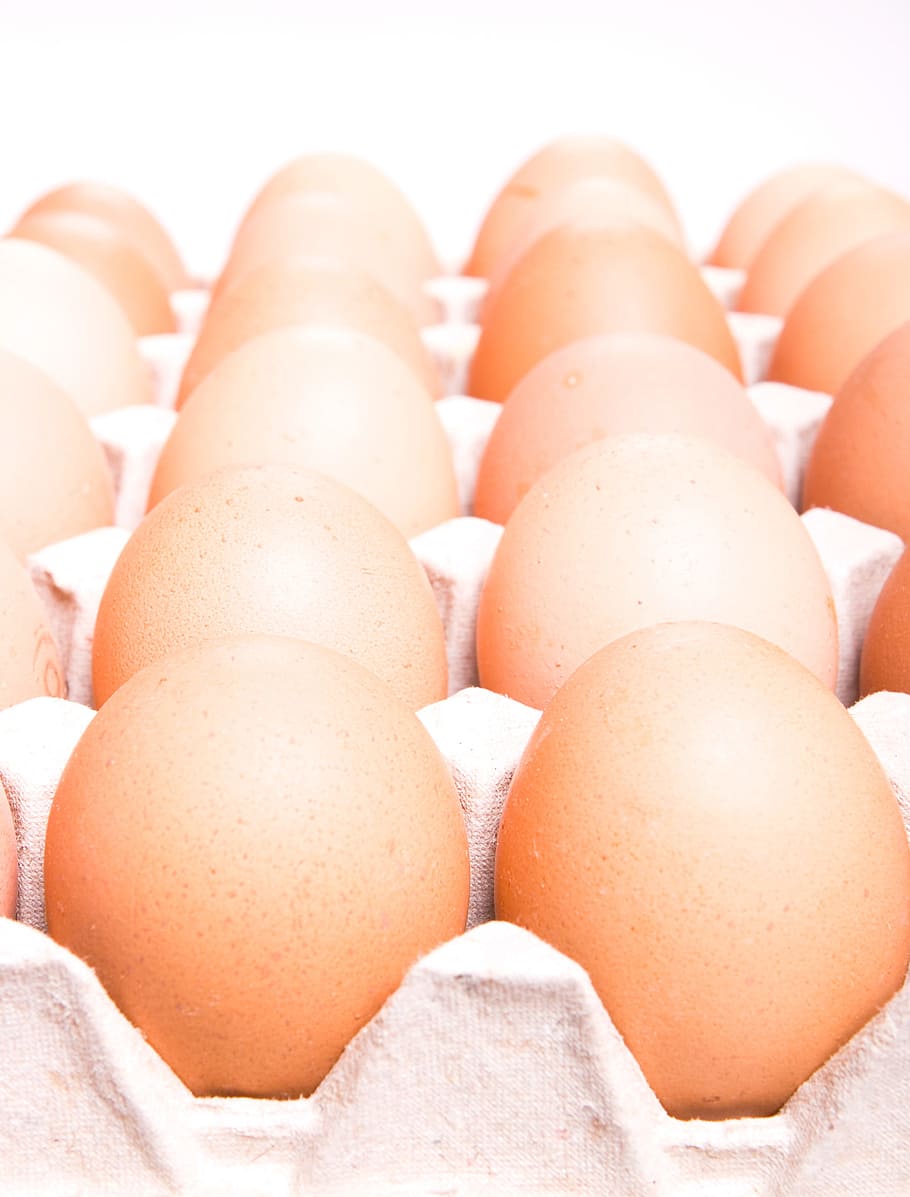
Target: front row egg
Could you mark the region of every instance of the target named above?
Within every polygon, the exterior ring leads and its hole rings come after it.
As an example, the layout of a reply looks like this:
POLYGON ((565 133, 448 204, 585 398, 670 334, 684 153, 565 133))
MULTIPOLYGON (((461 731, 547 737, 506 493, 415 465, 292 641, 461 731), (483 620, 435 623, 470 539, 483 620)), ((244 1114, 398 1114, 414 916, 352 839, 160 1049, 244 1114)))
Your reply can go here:
POLYGON ((678 623, 635 631, 592 656, 558 692, 544 711, 521 760, 504 805, 495 865, 496 916, 521 924, 581 964, 662 1105, 677 1118, 729 1118, 774 1114, 804 1081, 875 1014, 902 985, 910 956, 910 851, 896 798, 872 749, 847 711, 816 677, 781 649, 745 631, 720 624, 678 623))
POLYGON ((372 1017, 418 958, 465 929, 469 886, 467 839, 458 798, 441 755, 416 715, 367 669, 333 651, 301 640, 249 635, 191 647, 144 669, 123 686, 91 721, 64 769, 50 812, 45 853, 46 913, 51 936, 92 965, 113 1000, 195 1095, 291 1097, 312 1093, 358 1030, 372 1017))
POLYGON ((18 864, 16 834, 9 801, 2 782, 0 782, 0 917, 14 918, 16 912, 18 889, 18 864))

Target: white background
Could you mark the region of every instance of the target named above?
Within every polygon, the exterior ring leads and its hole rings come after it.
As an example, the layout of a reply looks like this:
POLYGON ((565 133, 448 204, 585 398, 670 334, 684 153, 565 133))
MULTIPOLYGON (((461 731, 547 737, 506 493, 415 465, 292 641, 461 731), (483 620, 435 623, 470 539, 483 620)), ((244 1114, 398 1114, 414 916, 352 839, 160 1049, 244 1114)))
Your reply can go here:
POLYGON ((125 186, 158 214, 197 273, 217 271, 243 209, 267 176, 288 158, 307 150, 338 149, 367 156, 406 190, 448 261, 463 257, 491 196, 521 159, 553 135, 596 131, 623 139, 649 159, 674 196, 695 253, 709 248, 738 199, 767 173, 800 160, 838 160, 910 196, 910 4, 907 0, 760 0, 748 5, 729 0, 523 3, 341 0, 331 5, 278 3, 129 4, 88 0, 24 3, 0 0, 0 231, 40 192, 70 179, 93 177, 125 186))

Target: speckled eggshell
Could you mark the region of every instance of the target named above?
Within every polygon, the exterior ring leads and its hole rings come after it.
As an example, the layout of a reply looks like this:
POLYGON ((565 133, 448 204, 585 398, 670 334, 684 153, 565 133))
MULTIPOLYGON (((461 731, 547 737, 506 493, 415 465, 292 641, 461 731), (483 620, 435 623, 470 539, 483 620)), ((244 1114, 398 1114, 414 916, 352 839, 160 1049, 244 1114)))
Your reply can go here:
POLYGON ((905 323, 888 336, 857 366, 837 394, 817 434, 807 464, 802 498, 803 508, 829 507, 872 525, 892 531, 910 541, 910 389, 910 323, 905 323))
POLYGON ((656 334, 630 333, 580 339, 545 357, 523 377, 508 397, 489 438, 479 466, 474 503, 474 514, 503 524, 532 484, 559 460, 594 440, 631 431, 678 432, 707 437, 754 464, 777 486, 781 487, 781 469, 771 434, 741 383, 714 359, 681 341, 656 334))
POLYGON ((539 709, 592 653, 636 628, 672 620, 697 619, 729 623, 750 630, 789 651, 828 685, 834 686, 837 667, 837 625, 830 583, 807 531, 785 496, 754 467, 704 439, 677 434, 637 434, 610 437, 574 452, 541 477, 516 508, 503 532, 481 595, 477 624, 477 654, 481 685, 539 709))
POLYGON ((186 645, 242 632, 270 633, 316 641, 356 659, 381 677, 413 710, 447 696, 447 670, 443 627, 427 576, 400 532, 374 506, 343 484, 311 470, 280 465, 225 469, 178 488, 149 513, 132 535, 116 563, 100 602, 93 647, 93 692, 99 706, 136 671, 186 645))
POLYGON ((348 328, 376 337, 410 365, 435 398, 442 390, 436 366, 420 337, 417 321, 404 305, 366 273, 303 258, 262 264, 239 280, 210 307, 182 375, 177 401, 178 407, 222 359, 249 340, 275 328, 297 325, 319 325, 348 328))
POLYGON ((26 361, 0 349, 0 535, 21 558, 49 544, 114 522, 114 493, 111 475, 102 448, 92 433, 88 420, 69 397, 46 375, 26 361))
POLYGON ((445 763, 415 714, 361 665, 315 644, 275 637, 244 637, 187 649, 135 675, 90 723, 64 770, 50 811, 45 857, 47 921, 51 935, 91 964, 116 1003, 196 1095, 305 1096, 317 1087, 355 1033, 374 1015, 417 958, 465 929, 469 882, 467 843, 461 809, 445 763))
POLYGON ((0 783, 0 917, 12 918, 15 916, 18 890, 18 863, 16 833, 8 798, 2 783, 0 783))
POLYGON ((484 311, 480 337, 470 370, 468 390, 475 397, 502 402, 521 378, 540 360, 558 348, 588 335, 636 331, 672 335, 705 351, 739 377, 743 376, 738 352, 721 305, 708 288, 695 265, 680 250, 655 231, 633 224, 599 225, 563 225, 541 236, 518 262, 484 311))
POLYGON ((161 453, 151 487, 149 508, 178 486, 228 465, 280 462, 309 467, 337 478, 368 499, 409 538, 460 514, 451 449, 430 394, 403 360, 375 338, 349 330, 301 326, 274 330, 246 343, 222 360, 188 398, 161 453))
POLYGON ((749 633, 719 624, 660 625, 629 635, 596 654, 572 677, 544 711, 512 782, 503 813, 495 866, 496 916, 520 923, 581 963, 663 1106, 679 1118, 731 1118, 774 1114, 801 1083, 878 1011, 903 982, 910 954, 910 853, 896 797, 870 745, 835 696, 788 654, 749 633))
POLYGON ((0 678, 0 709, 40 696, 66 697, 66 683, 54 640, 47 624, 44 610, 24 566, 5 542, 0 540, 0 678))
POLYGON ((54 249, 18 238, 0 239, 0 347, 28 360, 51 377, 88 417, 151 399, 150 381, 136 345, 136 336, 119 304, 95 277, 54 249))
POLYGON ((910 553, 905 549, 882 587, 872 611, 863 645, 860 666, 860 697, 882 690, 910 693, 910 553))

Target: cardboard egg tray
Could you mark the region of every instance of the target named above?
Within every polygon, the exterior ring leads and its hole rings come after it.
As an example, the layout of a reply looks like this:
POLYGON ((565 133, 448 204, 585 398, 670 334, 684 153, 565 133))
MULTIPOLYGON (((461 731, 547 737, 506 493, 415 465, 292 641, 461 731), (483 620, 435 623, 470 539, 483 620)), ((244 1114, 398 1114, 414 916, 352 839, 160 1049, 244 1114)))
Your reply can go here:
MULTIPOLYGON (((156 385, 157 405, 116 411, 93 421, 117 482, 116 524, 35 552, 28 562, 60 649, 69 699, 40 698, 0 711, 0 777, 13 805, 21 865, 17 921, 0 919, 0 1028, 5 1049, 0 1076, 0 1194, 167 1194, 290 1197, 300 1194, 613 1194, 667 1197, 803 1197, 910 1193, 910 1097, 910 983, 772 1117, 709 1122, 675 1120, 662 1109, 580 967, 518 926, 492 921, 495 837, 508 785, 540 712, 478 687, 473 635, 478 597, 502 529, 470 514, 477 463, 500 406, 461 394, 478 330, 471 322, 483 290, 476 280, 452 279, 432 283, 448 321, 424 332, 445 376, 447 396, 437 403, 453 448, 463 515, 410 541, 430 577, 446 629, 451 696, 419 713, 450 767, 466 818, 472 871, 468 931, 418 961, 372 1021, 357 1035, 313 1097, 294 1101, 194 1098, 109 999, 92 971, 44 933, 43 833, 58 777, 75 743, 93 716, 90 661, 95 614, 110 568, 142 514, 156 457, 172 426, 175 386, 205 304, 204 292, 180 296, 181 333, 141 342, 156 385)), ((859 655, 872 604, 904 544, 895 535, 832 512, 815 510, 802 517, 831 577, 842 648, 837 690, 878 754, 910 820, 910 695, 877 694, 856 703, 859 655)), ((798 497, 805 460, 830 398, 761 380, 780 323, 763 317, 732 317, 754 400, 773 430, 791 499, 798 497)), ((732 271, 705 271, 718 293, 730 303, 741 279, 732 271)))

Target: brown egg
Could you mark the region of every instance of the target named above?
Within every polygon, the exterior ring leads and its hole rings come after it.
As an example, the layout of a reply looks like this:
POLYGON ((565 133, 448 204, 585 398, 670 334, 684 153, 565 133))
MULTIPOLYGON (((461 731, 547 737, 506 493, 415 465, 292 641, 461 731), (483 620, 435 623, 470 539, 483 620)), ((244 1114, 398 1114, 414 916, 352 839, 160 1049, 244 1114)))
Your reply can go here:
POLYGON ((789 212, 820 187, 837 180, 857 177, 854 173, 841 166, 827 163, 809 163, 787 168, 765 179, 747 195, 731 215, 714 250, 707 260, 713 265, 729 268, 748 269, 756 255, 775 227, 789 212))
POLYGON ((738 377, 742 377, 739 355, 722 307, 686 256, 653 230, 631 225, 599 226, 560 226, 541 237, 518 263, 484 311, 482 329, 469 374, 469 392, 476 397, 501 402, 525 374, 545 356, 568 343, 595 334, 637 331, 665 334, 693 344, 716 358, 738 377))
POLYGON ((503 812, 495 865, 496 916, 520 923, 581 963, 664 1108, 678 1118, 734 1118, 774 1114, 798 1087, 883 1006, 903 982, 910 956, 910 853, 896 797, 871 747, 841 704, 811 673, 774 645, 738 629, 717 624, 681 623, 652 627, 609 645, 580 668, 546 708, 516 771, 503 812))
POLYGON ((45 856, 47 920, 51 935, 91 964, 116 1003, 195 1095, 290 1097, 309 1094, 317 1087, 355 1033, 374 1015, 420 956, 465 930, 470 872, 465 830, 457 795, 440 754, 417 717, 365 668, 318 645, 275 637, 242 637, 185 650, 137 674, 90 723, 64 770, 51 808, 45 856))
POLYGON ((21 219, 12 231, 11 236, 44 244, 62 253, 92 274, 115 298, 127 316, 136 336, 152 335, 176 332, 176 323, 166 289, 151 265, 118 228, 99 218, 78 212, 59 211, 34 214, 21 219))
POLYGON ((150 400, 150 382, 136 345, 136 336, 118 303, 92 275, 55 250, 31 241, 8 238, 0 240, 0 348, 22 357, 48 374, 87 416, 150 400))
POLYGON ((35 697, 66 697, 66 683, 54 640, 48 627, 45 613, 27 572, 10 547, 0 539, 0 668, 0 710, 35 697))
POLYGON ((114 522, 114 486, 105 456, 86 419, 71 400, 51 379, 26 361, 0 349, 0 535, 20 558, 46 545, 114 522))
POLYGON ((771 434, 741 383, 714 359, 680 340, 648 333, 628 333, 582 339, 553 352, 533 367, 510 393, 489 438, 478 471, 474 504, 475 515, 504 524, 522 497, 542 474, 564 457, 595 440, 625 432, 678 432, 707 437, 752 463, 778 487, 782 486, 781 469, 771 434))
POLYGON ((905 550, 895 565, 881 590, 874 606, 863 645, 860 668, 860 696, 883 690, 910 693, 910 554, 905 550))
POLYGON ((489 277, 508 248, 516 232, 529 220, 548 195, 583 179, 606 178, 638 188, 660 204, 672 218, 680 242, 682 235, 673 204, 662 182, 641 156, 623 143, 607 137, 563 137, 550 142, 524 162, 513 174, 495 198, 483 221, 464 273, 489 277))
POLYGON ((796 206, 778 223, 754 258, 736 305, 740 311, 785 316, 799 295, 813 278, 844 252, 877 236, 910 228, 910 204, 900 196, 860 179, 833 182, 818 189, 796 206))
POLYGON ((413 710, 447 696, 447 671, 443 628, 429 582, 403 536, 377 509, 346 486, 315 471, 280 465, 226 469, 180 487, 155 507, 135 530, 117 561, 103 595, 96 624, 93 655, 94 696, 99 706, 136 671, 188 644, 244 632, 289 635, 321 643, 361 662, 385 681, 413 710))
POLYGON ((702 619, 739 625, 785 648, 832 687, 837 671, 837 627, 830 584, 809 534, 785 496, 754 467, 704 439, 676 434, 630 433, 598 441, 561 460, 537 481, 510 517, 496 551, 480 599, 477 623, 477 655, 481 685, 539 709, 591 654, 634 629, 669 620, 702 619))
POLYGON ((910 319, 910 232, 900 232, 878 237, 844 253, 812 280, 789 311, 774 351, 768 373, 768 379, 834 395, 866 355, 895 328, 910 319))
POLYGON ((382 227, 396 230, 396 235, 408 248, 408 255, 421 263, 426 277, 432 277, 442 272, 427 230, 413 206, 396 184, 370 163, 353 156, 337 153, 306 154, 293 160, 276 172, 263 186, 249 207, 237 233, 237 239, 249 223, 274 203, 290 195, 317 193, 339 197, 362 212, 365 218, 382 227))
POLYGON ((255 267, 271 261, 299 257, 322 259, 364 271, 380 283, 410 309, 421 325, 439 321, 439 305, 424 292, 423 285, 433 274, 436 263, 419 254, 413 240, 402 236, 398 222, 382 220, 382 213, 372 214, 346 197, 330 193, 306 191, 277 197, 246 223, 239 233, 214 291, 216 297, 255 267))
POLYGON ((149 508, 178 486, 229 465, 277 462, 314 468, 343 482, 374 504, 408 538, 460 514, 451 448, 430 394, 402 359, 376 339, 347 329, 310 326, 277 329, 251 340, 222 360, 188 398, 161 453, 151 487, 149 508))
POLYGON ((77 212, 103 219, 120 230, 143 255, 153 268, 168 292, 192 286, 192 282, 169 235, 157 219, 132 196, 118 188, 104 183, 89 181, 65 185, 43 195, 22 215, 29 216, 53 212, 77 212))
POLYGON ((440 379, 431 355, 422 342, 416 320, 403 304, 365 273, 306 259, 292 259, 281 262, 269 262, 252 270, 227 291, 209 309, 182 376, 178 398, 178 408, 223 357, 255 337, 276 328, 297 325, 319 325, 348 328, 377 338, 407 362, 435 398, 441 391, 440 379))
POLYGON ((891 333, 856 367, 837 394, 819 430, 807 463, 802 500, 804 510, 813 507, 833 508, 869 524, 893 531, 905 540, 910 540, 910 492, 906 483, 910 474, 910 406, 908 400, 910 373, 910 321, 891 333))
POLYGON ((0 781, 0 917, 15 918, 18 889, 18 866, 16 834, 8 797, 0 781))

